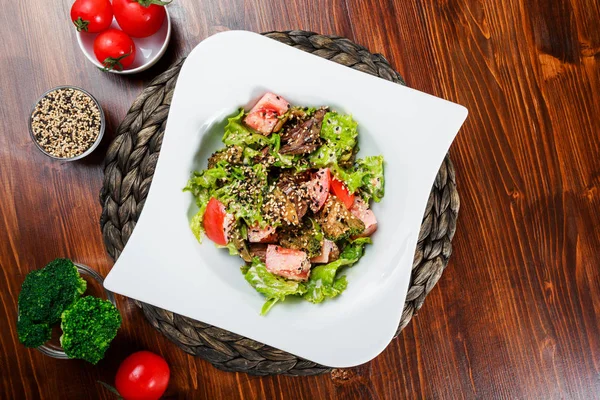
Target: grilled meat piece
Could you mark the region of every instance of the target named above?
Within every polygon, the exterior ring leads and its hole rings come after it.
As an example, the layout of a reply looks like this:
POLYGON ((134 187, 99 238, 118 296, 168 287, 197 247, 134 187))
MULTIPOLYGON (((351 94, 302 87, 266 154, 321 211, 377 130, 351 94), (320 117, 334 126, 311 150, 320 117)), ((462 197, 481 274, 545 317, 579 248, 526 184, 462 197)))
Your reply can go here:
POLYGON ((324 239, 321 231, 316 224, 314 226, 311 219, 307 218, 301 226, 295 226, 283 227, 279 236, 279 243, 284 247, 297 250, 301 250, 307 253, 309 257, 313 257, 317 256, 321 253, 324 239))
POLYGON ((330 195, 321 210, 316 216, 317 220, 320 224, 327 239, 334 241, 348 238, 352 236, 359 235, 365 231, 365 224, 348 210, 344 204, 334 195, 330 195))
POLYGON ((293 203, 296 210, 296 215, 299 221, 302 219, 308 210, 309 204, 308 194, 304 183, 310 179, 310 174, 306 173, 293 174, 290 170, 282 173, 276 185, 287 198, 287 200, 293 203))
POLYGON ((238 252, 240 256, 244 261, 249 262, 253 259, 252 258, 247 246, 246 242, 240 233, 240 231, 237 227, 233 227, 230 231, 229 241, 234 245, 238 252))
POLYGON ((265 262, 266 258, 267 244, 259 243, 251 243, 249 246, 249 253, 251 257, 251 258, 258 257, 261 262, 265 262))
POLYGON ((234 144, 212 154, 208 161, 208 168, 214 168, 218 162, 224 160, 231 164, 237 165, 243 163, 243 148, 234 144))
POLYGON ((339 247, 334 242, 327 239, 324 239, 322 248, 319 255, 311 258, 311 263, 319 263, 324 264, 332 262, 338 259, 340 255, 339 247))
POLYGON ((320 143, 320 135, 323 119, 326 113, 326 109, 318 109, 312 117, 298 126, 292 128, 283 133, 281 137, 282 143, 283 143, 279 151, 282 154, 290 154, 294 155, 310 153, 317 149, 320 143))
POLYGON ((267 195, 263 208, 263 214, 271 223, 282 222, 292 225, 298 225, 300 221, 297 211, 295 203, 288 198, 278 186, 274 186, 267 195))

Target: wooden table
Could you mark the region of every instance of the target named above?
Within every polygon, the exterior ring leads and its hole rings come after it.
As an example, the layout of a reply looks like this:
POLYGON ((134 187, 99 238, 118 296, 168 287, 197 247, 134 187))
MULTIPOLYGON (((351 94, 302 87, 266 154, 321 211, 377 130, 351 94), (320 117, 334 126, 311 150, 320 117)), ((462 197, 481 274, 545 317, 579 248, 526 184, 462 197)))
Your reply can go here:
POLYGON ((531 399, 600 398, 600 42, 600 3, 595 0, 517 0, 321 1, 176 0, 170 5, 175 33, 166 57, 149 71, 129 78, 101 73, 80 52, 68 18, 69 2, 43 3, 27 0, 5 2, 1 15, 0 134, 0 300, 0 399, 52 399, 115 398, 96 383, 97 379, 111 383, 120 360, 137 349, 147 349, 164 355, 173 370, 168 398, 232 399, 277 398, 309 399, 348 398, 508 398, 531 399), (103 156, 117 126, 133 100, 148 81, 210 34, 229 29, 264 31, 294 28, 341 35, 384 54, 412 87, 465 105, 471 113, 452 147, 462 204, 451 263, 418 316, 378 358, 363 366, 318 377, 255 377, 218 371, 208 363, 189 356, 154 331, 130 299, 118 299, 125 323, 106 358, 95 367, 79 361, 56 361, 19 345, 15 332, 17 297, 25 273, 63 255, 107 273, 113 263, 105 252, 100 233, 98 193, 101 185, 103 156), (85 161, 70 163, 52 161, 37 151, 28 136, 27 119, 32 102, 47 89, 64 83, 89 89, 100 101, 108 117, 108 131, 101 147, 85 161))

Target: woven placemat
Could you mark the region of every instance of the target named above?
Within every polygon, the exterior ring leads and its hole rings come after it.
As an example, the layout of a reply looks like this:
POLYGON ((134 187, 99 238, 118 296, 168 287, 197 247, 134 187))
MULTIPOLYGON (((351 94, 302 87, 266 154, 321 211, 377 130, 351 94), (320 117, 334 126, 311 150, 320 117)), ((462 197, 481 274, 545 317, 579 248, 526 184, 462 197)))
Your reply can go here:
MULTIPOLYGON (((131 234, 142 209, 149 189, 158 157, 174 88, 183 59, 150 83, 134 102, 118 129, 116 137, 108 149, 105 162, 105 174, 100 200, 103 208, 100 223, 108 253, 116 260, 131 234)), ((221 370, 245 372, 256 375, 282 374, 295 375, 312 375, 328 372, 330 368, 306 360, 228 331, 142 303, 137 302, 152 325, 185 351, 209 361, 221 370)), ((396 336, 402 330, 421 307, 427 295, 440 278, 449 260, 459 207, 459 198, 455 182, 455 172, 448 155, 441 166, 433 186, 425 212, 414 259, 410 285, 396 336)), ((265 32, 266 36, 297 48, 361 71, 404 85, 403 80, 381 54, 372 54, 365 48, 341 37, 321 35, 305 31, 265 32)))

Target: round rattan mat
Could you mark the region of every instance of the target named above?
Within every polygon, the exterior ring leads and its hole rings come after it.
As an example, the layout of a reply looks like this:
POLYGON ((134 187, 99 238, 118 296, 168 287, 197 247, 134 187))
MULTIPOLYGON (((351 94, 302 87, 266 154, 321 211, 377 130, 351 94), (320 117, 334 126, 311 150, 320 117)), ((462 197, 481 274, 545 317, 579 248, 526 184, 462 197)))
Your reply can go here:
MULTIPOLYGON (((116 261, 131 234, 142 209, 150 186, 159 154, 173 92, 183 59, 150 83, 136 99, 118 129, 116 137, 108 149, 105 162, 105 174, 100 199, 103 208, 100 223, 107 251, 116 261)), ((306 360, 228 331, 142 303, 138 302, 148 320, 155 328, 188 353, 203 358, 222 370, 244 372, 257 375, 281 374, 296 375, 312 375, 328 372, 330 368, 306 360)), ((452 251, 451 240, 455 233, 459 202, 453 166, 448 155, 442 164, 434 183, 425 212, 414 259, 410 286, 397 332, 399 333, 422 306, 426 296, 437 282, 445 269, 452 251)), ((302 50, 364 72, 404 85, 403 80, 382 55, 371 53, 365 48, 341 37, 321 35, 305 31, 265 32, 266 36, 302 50)))

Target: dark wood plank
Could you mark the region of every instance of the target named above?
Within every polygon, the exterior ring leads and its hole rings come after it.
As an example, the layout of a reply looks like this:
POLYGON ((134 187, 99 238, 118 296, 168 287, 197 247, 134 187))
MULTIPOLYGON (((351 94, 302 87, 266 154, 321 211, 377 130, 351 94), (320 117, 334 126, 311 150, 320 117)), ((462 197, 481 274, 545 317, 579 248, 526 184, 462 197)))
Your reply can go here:
POLYGON ((0 21, 3 39, 0 49, 4 69, 0 77, 0 182, 3 190, 0 199, 0 320, 0 398, 14 399, 61 398, 114 398, 95 383, 98 379, 111 382, 119 362, 134 349, 149 349, 166 356, 174 374, 167 395, 171 398, 298 398, 355 398, 378 399, 405 398, 595 398, 600 391, 600 271, 597 267, 600 249, 600 5, 594 0, 527 1, 423 0, 409 3, 397 0, 289 1, 206 0, 202 2, 180 1, 169 6, 175 27, 173 41, 164 59, 149 71, 129 78, 102 74, 81 55, 68 20, 68 2, 44 8, 32 1, 6 3, 0 21), (57 361, 19 346, 15 333, 16 299, 24 274, 58 256, 67 256, 107 273, 113 263, 105 253, 98 227, 102 156, 121 118, 144 85, 206 36, 228 29, 269 30, 304 29, 345 36, 385 55, 406 79, 409 86, 464 104, 471 113, 452 148, 462 202, 452 261, 420 313, 380 357, 365 365, 314 378, 255 377, 218 371, 208 363, 189 356, 154 331, 131 301, 118 298, 125 325, 104 360, 94 367, 78 361, 57 361), (31 105, 44 90, 63 83, 84 87, 99 99, 108 115, 109 127, 103 146, 85 162, 55 163, 37 152, 29 139, 26 122, 31 105))

